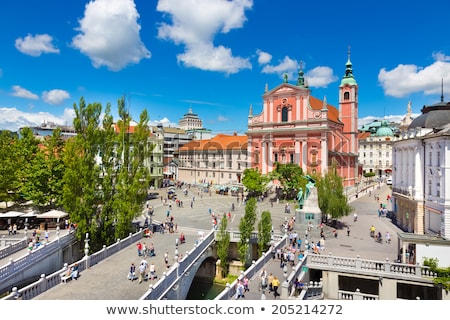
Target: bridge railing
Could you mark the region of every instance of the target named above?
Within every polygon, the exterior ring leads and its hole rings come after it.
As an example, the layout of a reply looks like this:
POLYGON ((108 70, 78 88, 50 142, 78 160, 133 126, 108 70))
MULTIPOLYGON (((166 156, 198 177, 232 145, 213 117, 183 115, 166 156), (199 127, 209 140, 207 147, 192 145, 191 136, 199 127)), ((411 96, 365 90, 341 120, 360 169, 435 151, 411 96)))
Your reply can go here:
MULTIPOLYGON (((69 267, 67 263, 66 263, 63 268, 47 276, 43 274, 39 280, 21 289, 13 288, 11 294, 8 295, 0 300, 11 300, 18 299, 29 300, 57 285, 61 284, 61 274, 66 273, 69 267)), ((104 246, 103 249, 74 263, 78 263, 78 269, 80 273, 92 266, 109 257, 115 253, 127 247, 142 237, 142 230, 128 236, 128 237, 118 241, 108 247, 104 246)), ((28 255, 32 255, 43 249, 39 249, 28 255)), ((42 251, 42 255, 46 253, 49 251, 42 251)), ((51 243, 44 245, 44 248, 51 244, 51 243)))
POLYGON ((384 261, 377 261, 358 258, 338 257, 331 255, 308 255, 307 262, 308 265, 319 265, 325 268, 335 268, 352 269, 353 271, 370 272, 382 272, 390 274, 394 277, 397 276, 404 276, 433 278, 437 276, 437 274, 431 271, 429 267, 426 266, 390 262, 388 258, 384 261))
POLYGON ((26 237, 19 240, 17 239, 9 239, 4 236, 3 237, 0 241, 0 247, 2 247, 2 249, 0 249, 0 259, 3 259, 12 254, 21 250, 25 249, 28 245, 26 237))
POLYGON ((44 258, 50 253, 58 249, 62 246, 66 245, 73 240, 73 232, 69 232, 71 233, 66 234, 40 246, 38 248, 28 252, 25 255, 14 260, 11 259, 9 263, 1 267, 0 268, 0 281, 3 281, 10 277, 14 276, 15 273, 21 271, 26 268, 30 265, 39 261, 44 258))
POLYGON ((151 285, 149 289, 139 300, 159 300, 164 298, 167 293, 177 282, 180 277, 188 270, 211 245, 215 239, 215 231, 213 230, 202 239, 197 241, 194 248, 187 252, 185 256, 178 262, 173 265, 152 287, 151 285))
MULTIPOLYGON (((272 259, 272 252, 267 251, 256 261, 253 262, 251 266, 240 275, 233 283, 229 285, 219 294, 218 294, 214 300, 231 300, 235 296, 236 292, 236 285, 238 280, 242 280, 245 276, 250 279, 256 274, 260 272, 265 265, 272 259)), ((288 236, 284 235, 280 240, 280 241, 274 244, 275 250, 283 247, 287 245, 288 240, 288 236)))
POLYGON ((338 290, 338 296, 339 296, 338 300, 379 300, 379 296, 377 295, 369 294, 365 293, 361 293, 359 289, 355 289, 357 290, 353 292, 352 291, 338 290))

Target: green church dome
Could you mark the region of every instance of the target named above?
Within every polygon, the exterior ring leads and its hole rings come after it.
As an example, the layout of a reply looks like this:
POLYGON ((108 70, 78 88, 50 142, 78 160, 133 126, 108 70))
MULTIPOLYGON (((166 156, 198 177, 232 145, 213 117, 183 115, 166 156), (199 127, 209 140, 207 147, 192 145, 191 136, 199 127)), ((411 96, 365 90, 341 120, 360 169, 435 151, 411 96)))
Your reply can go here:
POLYGON ((392 129, 390 128, 389 127, 386 121, 383 120, 380 127, 377 130, 375 136, 393 136, 394 134, 392 129))

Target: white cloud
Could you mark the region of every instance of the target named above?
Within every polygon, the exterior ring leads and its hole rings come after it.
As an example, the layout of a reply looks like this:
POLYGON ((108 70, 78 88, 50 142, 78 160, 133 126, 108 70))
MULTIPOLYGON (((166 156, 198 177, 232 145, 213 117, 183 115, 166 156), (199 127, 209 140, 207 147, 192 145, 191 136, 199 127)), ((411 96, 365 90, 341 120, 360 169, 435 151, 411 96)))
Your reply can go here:
POLYGON ((272 55, 268 53, 258 49, 256 52, 258 56, 258 62, 261 66, 262 65, 270 63, 271 59, 272 59, 272 55))
POLYGON ((184 45, 185 51, 177 56, 178 61, 188 67, 192 67, 204 70, 223 72, 227 74, 236 73, 243 69, 251 69, 251 65, 248 58, 234 57, 231 49, 220 45, 216 47, 213 43, 215 35, 220 32, 226 34, 231 30, 237 28, 241 28, 246 20, 245 10, 253 8, 253 0, 159 0, 157 6, 157 11, 164 12, 171 20, 171 24, 163 22, 158 29, 158 37, 161 39, 171 40, 178 45, 184 45))
POLYGON ((54 105, 58 105, 63 104, 66 99, 70 98, 70 96, 68 92, 63 90, 57 89, 53 89, 55 90, 45 91, 42 94, 42 98, 46 103, 54 105))
POLYGON ((222 115, 219 115, 217 119, 218 122, 226 122, 230 120, 230 119, 222 115))
POLYGON ((445 86, 444 91, 445 93, 450 94, 450 61, 450 57, 446 56, 442 53, 433 53, 434 63, 423 68, 412 64, 408 65, 401 64, 389 71, 385 68, 381 69, 378 75, 378 80, 386 95, 398 98, 404 97, 417 92, 422 92, 426 95, 433 95, 441 93, 442 78, 445 86))
POLYGON ((307 72, 305 76, 308 82, 308 86, 317 88, 324 87, 326 88, 329 84, 338 80, 337 76, 333 75, 333 71, 331 68, 323 66, 319 66, 307 72))
POLYGON ((46 112, 33 113, 25 112, 21 111, 15 108, 0 107, 0 129, 3 130, 17 131, 23 127, 27 127, 38 126, 45 122, 52 122, 56 124, 63 125, 72 125, 74 114, 73 109, 67 108, 65 109, 62 118, 46 112))
POLYGON ((144 58, 150 58, 151 54, 142 42, 139 34, 141 27, 136 21, 140 18, 133 0, 95 0, 88 3, 85 8, 84 17, 79 20, 79 26, 76 30, 81 32, 73 38, 72 45, 90 58, 95 68, 106 66, 109 70, 118 71, 124 68, 131 63, 137 64, 144 58))
MULTIPOLYGON (((360 128, 364 125, 368 124, 376 120, 385 120, 388 122, 400 123, 403 119, 405 116, 405 114, 401 115, 389 115, 382 117, 371 116, 367 116, 363 118, 359 118, 358 121, 358 128, 360 128)), ((413 119, 421 115, 419 114, 413 114, 411 115, 413 119)))
POLYGON ((280 75, 281 78, 285 72, 288 74, 288 79, 294 79, 295 75, 298 70, 298 63, 294 60, 292 59, 287 56, 285 56, 283 60, 277 65, 268 65, 268 64, 264 66, 261 72, 263 73, 270 74, 276 74, 280 75))
POLYGON ((165 117, 159 120, 157 120, 149 121, 149 126, 157 126, 158 124, 162 124, 164 128, 165 127, 178 127, 178 124, 176 123, 171 122, 167 117, 165 117))
POLYGON ((21 87, 17 85, 16 85, 14 86, 13 87, 13 91, 11 95, 17 97, 35 100, 39 99, 39 96, 26 89, 21 87))
MULTIPOLYGON (((324 66, 319 66, 305 73, 304 77, 307 81, 309 87, 327 87, 331 83, 337 81, 338 78, 333 74, 333 70, 331 68, 324 66)), ((266 64, 263 68, 261 72, 268 74, 278 74, 281 78, 286 73, 288 76, 289 81, 296 81, 298 76, 298 72, 300 67, 299 63, 287 56, 285 56, 283 60, 277 65, 272 65, 266 64)))
POLYGON ((36 57, 40 56, 41 54, 50 53, 58 53, 61 51, 54 47, 52 43, 53 39, 50 35, 46 34, 38 34, 34 36, 29 34, 24 38, 20 38, 16 39, 15 43, 15 47, 21 52, 28 55, 36 57))
POLYGON ((227 74, 233 74, 238 72, 243 69, 252 68, 247 58, 233 57, 231 49, 221 46, 215 47, 209 43, 203 43, 189 48, 182 54, 177 55, 178 62, 182 62, 185 66, 197 68, 204 70, 223 72, 227 74))

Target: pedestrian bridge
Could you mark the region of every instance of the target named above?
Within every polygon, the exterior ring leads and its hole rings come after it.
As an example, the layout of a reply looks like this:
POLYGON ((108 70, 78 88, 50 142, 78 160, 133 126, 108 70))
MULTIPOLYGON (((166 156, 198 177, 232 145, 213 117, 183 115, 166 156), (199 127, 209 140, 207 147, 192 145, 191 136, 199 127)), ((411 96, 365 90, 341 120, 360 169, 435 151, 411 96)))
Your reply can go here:
POLYGON ((29 279, 41 274, 46 273, 50 270, 56 270, 62 267, 65 260, 72 256, 72 249, 76 240, 74 232, 68 232, 64 234, 58 234, 55 239, 47 243, 43 242, 41 246, 36 249, 29 251, 27 250, 28 244, 27 237, 15 241, 6 239, 2 239, 2 244, 0 252, 0 259, 6 260, 15 253, 26 250, 26 253, 16 259, 10 258, 8 262, 0 268, 0 292, 5 292, 11 289, 11 287, 18 283, 23 283, 29 279))
MULTIPOLYGON (((436 275, 430 272, 429 268, 417 265, 410 265, 385 261, 375 261, 357 258, 348 258, 306 253, 305 257, 293 266, 282 270, 277 266, 275 271, 284 273, 280 278, 285 278, 281 285, 281 299, 322 299, 349 300, 406 299, 403 292, 414 290, 422 298, 450 299, 450 295, 433 284, 433 279, 436 275), (305 283, 304 290, 298 294, 294 287, 294 282, 297 277, 305 283)), ((196 275, 201 274, 211 276, 215 275, 217 257, 215 249, 215 230, 211 231, 197 240, 191 250, 187 252, 180 261, 175 263, 159 277, 158 281, 148 287, 147 291, 140 296, 138 300, 185 300, 196 275)), ((11 294, 3 299, 32 299, 48 290, 56 290, 68 287, 61 284, 61 274, 67 270, 67 266, 49 275, 42 275, 39 281, 23 288, 14 290, 11 294)), ((80 272, 84 273, 93 271, 88 269, 125 248, 129 248, 142 238, 142 232, 138 232, 118 242, 78 261, 80 272)), ((246 270, 241 274, 239 278, 246 276, 257 281, 257 277, 261 269, 269 265, 273 258, 271 252, 266 252, 246 270)), ((215 300, 227 300, 234 299, 236 286, 234 282, 229 285, 217 296, 215 300)), ((289 238, 285 236, 275 243, 275 248, 282 248, 286 246, 289 238)), ((113 280, 106 276, 100 281, 117 283, 117 279, 113 280)), ((237 241, 240 235, 232 233, 231 241, 237 241)), ((102 299, 111 299, 109 296, 102 299)), ((256 286, 253 291, 258 291, 256 286)))

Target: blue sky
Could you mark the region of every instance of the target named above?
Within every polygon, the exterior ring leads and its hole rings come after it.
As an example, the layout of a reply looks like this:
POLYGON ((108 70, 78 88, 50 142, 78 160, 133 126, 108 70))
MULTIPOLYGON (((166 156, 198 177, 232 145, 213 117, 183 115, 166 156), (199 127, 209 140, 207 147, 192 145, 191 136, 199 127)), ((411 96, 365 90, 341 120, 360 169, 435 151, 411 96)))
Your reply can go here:
POLYGON ((380 0, 376 2, 357 1, 243 0, 100 0, 93 1, 16 0, 0 2, 0 129, 16 130, 21 127, 50 121, 62 124, 72 124, 73 106, 82 97, 88 102, 112 103, 115 119, 118 98, 125 96, 133 118, 137 120, 144 107, 148 110, 151 121, 173 126, 190 108, 202 118, 204 126, 216 133, 245 133, 250 104, 255 115, 261 111, 265 84, 271 89, 282 83, 282 77, 285 72, 289 74, 289 82, 295 83, 301 60, 313 96, 338 107, 338 87, 344 71, 349 45, 354 74, 359 86, 359 116, 361 124, 374 118, 398 120, 405 114, 408 101, 412 101, 412 113, 419 114, 423 105, 439 103, 443 78, 445 100, 450 101, 450 40, 448 22, 449 0, 412 1, 408 3, 380 0))

